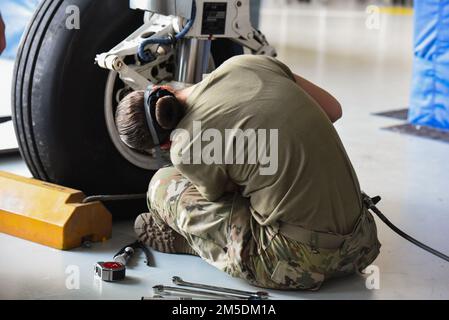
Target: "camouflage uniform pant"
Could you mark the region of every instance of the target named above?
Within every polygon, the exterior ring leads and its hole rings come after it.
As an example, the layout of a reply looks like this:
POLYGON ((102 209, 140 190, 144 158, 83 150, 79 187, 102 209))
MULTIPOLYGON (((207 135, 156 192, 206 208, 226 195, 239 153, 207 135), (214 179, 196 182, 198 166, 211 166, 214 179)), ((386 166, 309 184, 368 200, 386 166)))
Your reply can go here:
POLYGON ((326 279, 354 273, 367 267, 378 255, 380 246, 374 221, 371 215, 367 212, 367 219, 363 219, 364 223, 359 223, 353 234, 337 249, 315 249, 286 237, 268 227, 261 227, 252 217, 248 200, 237 194, 226 194, 218 202, 211 202, 204 199, 193 185, 174 168, 164 168, 157 172, 150 183, 148 194, 148 208, 157 222, 166 224, 183 236, 199 256, 215 267, 235 277, 243 278, 253 285, 266 288, 289 290, 302 289, 317 290, 326 279), (265 247, 260 243, 269 243, 265 247))

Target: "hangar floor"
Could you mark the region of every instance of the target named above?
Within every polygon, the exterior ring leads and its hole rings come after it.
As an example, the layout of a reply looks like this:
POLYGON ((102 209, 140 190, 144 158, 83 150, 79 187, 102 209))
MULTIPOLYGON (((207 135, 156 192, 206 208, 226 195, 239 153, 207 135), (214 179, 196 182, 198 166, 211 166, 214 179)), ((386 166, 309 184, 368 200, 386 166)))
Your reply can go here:
MULTIPOLYGON (((279 50, 279 58, 290 66, 294 71, 327 88, 342 102, 345 117, 336 125, 358 174, 361 184, 368 193, 382 195, 381 208, 392 221, 412 235, 438 250, 449 253, 447 234, 449 227, 449 173, 447 169, 449 146, 444 143, 401 135, 380 129, 399 123, 395 120, 373 116, 372 113, 407 107, 411 80, 412 16, 393 12, 382 14, 378 26, 371 29, 366 27, 367 15, 362 7, 357 6, 345 11, 337 7, 324 10, 318 7, 294 5, 280 10, 273 0, 262 9, 261 29, 279 50)), ((155 268, 145 267, 142 256, 130 267, 128 280, 120 284, 97 283, 93 276, 93 266, 96 261, 108 259, 124 244, 133 241, 132 221, 114 224, 113 240, 101 244, 94 244, 91 249, 81 248, 68 252, 61 252, 0 233, 0 299, 138 299, 151 294, 151 286, 158 284, 170 284, 171 276, 178 275, 191 281, 245 289, 251 289, 245 283, 221 273, 197 258, 154 253, 155 268), (80 288, 71 290, 67 289, 66 282, 72 267, 80 271, 80 288)), ((383 245, 380 256, 374 263, 380 270, 380 289, 368 290, 365 285, 366 277, 356 276, 330 282, 317 292, 272 292, 274 299, 449 299, 449 264, 406 242, 377 220, 380 239, 383 245)), ((0 170, 30 175, 18 155, 0 157, 0 170)))

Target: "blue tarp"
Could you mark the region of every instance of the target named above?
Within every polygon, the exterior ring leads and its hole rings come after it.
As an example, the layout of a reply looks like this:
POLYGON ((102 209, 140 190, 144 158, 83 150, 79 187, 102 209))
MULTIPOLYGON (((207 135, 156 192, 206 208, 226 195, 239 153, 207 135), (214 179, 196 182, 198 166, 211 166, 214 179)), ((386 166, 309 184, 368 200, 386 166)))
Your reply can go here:
POLYGON ((0 11, 6 26, 6 38, 7 46, 1 57, 3 58, 14 59, 23 33, 33 14, 40 0, 0 0, 0 11))
POLYGON ((424 125, 449 130, 449 0, 415 0, 415 40, 413 81, 409 117, 409 121, 416 125, 424 125))

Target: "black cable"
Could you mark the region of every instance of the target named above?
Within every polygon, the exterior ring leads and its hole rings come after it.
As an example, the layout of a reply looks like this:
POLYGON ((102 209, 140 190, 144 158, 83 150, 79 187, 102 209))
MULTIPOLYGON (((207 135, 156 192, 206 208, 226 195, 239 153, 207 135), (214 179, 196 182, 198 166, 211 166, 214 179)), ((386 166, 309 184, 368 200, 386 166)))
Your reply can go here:
POLYGON ((114 255, 114 259, 118 256, 124 253, 128 247, 129 247, 135 250, 140 249, 144 252, 146 258, 146 262, 147 266, 151 266, 152 265, 151 260, 152 262, 152 256, 151 252, 144 243, 143 243, 139 240, 136 241, 130 244, 126 245, 122 248, 114 255))
POLYGON ((6 122, 12 121, 12 117, 11 116, 7 116, 5 117, 0 117, 0 124, 6 122))
POLYGON ((155 58, 151 52, 145 51, 145 47, 150 44, 154 44, 171 45, 175 44, 178 41, 184 38, 193 26, 196 18, 196 3, 197 2, 193 1, 191 18, 190 18, 185 26, 179 33, 174 36, 170 35, 166 38, 152 37, 141 42, 138 47, 138 57, 144 62, 152 62, 155 58))
POLYGON ((446 255, 424 244, 412 237, 407 234, 392 223, 376 206, 376 202, 380 201, 380 197, 372 198, 363 193, 363 200, 368 209, 374 212, 386 225, 403 238, 409 241, 419 247, 440 258, 448 262, 449 262, 449 256, 446 255), (374 201, 372 200, 377 199, 374 201))
MULTIPOLYGON (((426 245, 412 237, 400 229, 396 226, 378 209, 376 205, 381 199, 379 196, 372 198, 362 192, 363 197, 363 201, 367 208, 376 214, 379 218, 383 222, 391 229, 400 236, 405 239, 417 246, 430 253, 448 262, 449 262, 449 256, 446 255, 426 245)), ((146 194, 129 194, 125 195, 101 195, 88 197, 83 200, 83 203, 87 203, 97 201, 110 201, 131 200, 142 199, 146 198, 146 194)), ((148 258, 147 248, 143 245, 141 247, 148 258)), ((123 248, 121 251, 125 249, 123 248)), ((138 242, 134 243, 137 244, 138 242)))
POLYGON ((121 195, 98 195, 90 196, 85 198, 82 203, 88 203, 98 201, 104 202, 113 201, 132 200, 136 200, 145 199, 147 195, 145 194, 125 194, 121 195))
POLYGON ((128 244, 121 248, 113 257, 114 258, 115 258, 120 255, 124 253, 126 248, 130 247, 131 248, 136 249, 138 245, 138 241, 136 241, 130 244, 128 244))
POLYGON ((154 265, 153 261, 153 257, 150 250, 148 248, 143 242, 139 241, 139 246, 142 250, 144 253, 146 258, 146 262, 147 266, 151 266, 150 267, 154 265))

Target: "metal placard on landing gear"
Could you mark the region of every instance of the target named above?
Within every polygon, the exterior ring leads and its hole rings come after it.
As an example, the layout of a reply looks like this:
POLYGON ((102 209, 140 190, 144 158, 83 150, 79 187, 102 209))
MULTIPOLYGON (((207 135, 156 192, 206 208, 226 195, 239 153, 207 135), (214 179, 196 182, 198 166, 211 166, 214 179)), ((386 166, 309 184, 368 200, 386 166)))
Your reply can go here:
POLYGON ((227 7, 227 2, 217 2, 219 3, 212 2, 204 2, 203 12, 202 27, 201 35, 221 35, 225 34, 226 29, 227 7))

